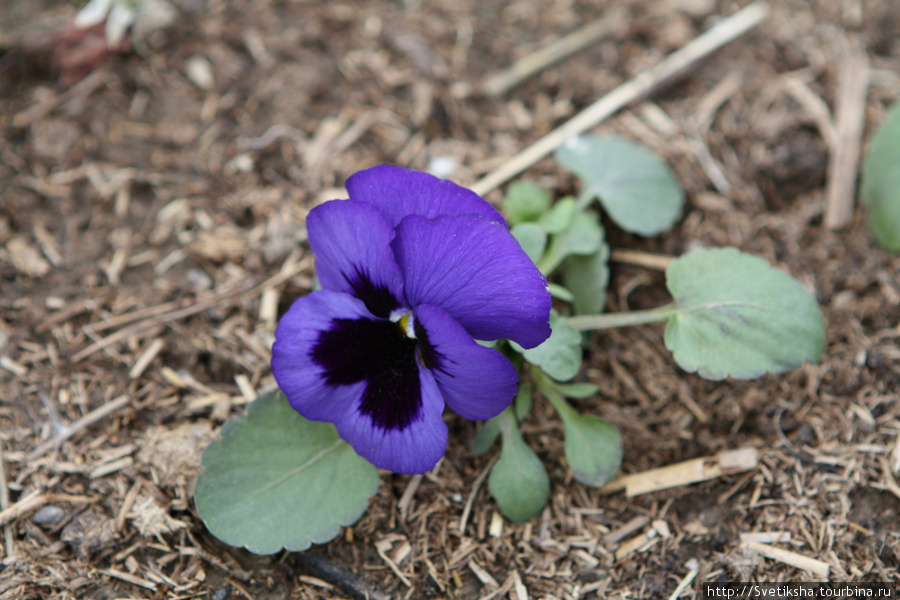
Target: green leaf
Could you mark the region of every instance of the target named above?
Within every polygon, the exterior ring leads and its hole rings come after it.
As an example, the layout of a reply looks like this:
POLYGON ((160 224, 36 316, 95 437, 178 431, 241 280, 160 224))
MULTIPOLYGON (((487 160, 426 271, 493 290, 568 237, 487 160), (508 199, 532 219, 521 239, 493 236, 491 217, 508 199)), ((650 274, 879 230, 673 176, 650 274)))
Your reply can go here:
POLYGON ((613 479, 621 466, 622 456, 621 435, 617 428, 607 421, 595 415, 581 415, 559 397, 554 405, 558 410, 564 425, 565 445, 565 456, 576 480, 583 484, 594 487, 601 487, 613 479))
POLYGON ((664 161, 648 148, 630 141, 614 137, 603 137, 587 135, 575 138, 557 150, 556 157, 561 164, 576 174, 582 181, 584 198, 597 197, 611 218, 624 230, 645 236, 656 235, 671 228, 681 215, 684 198, 684 191, 671 170, 664 161))
POLYGON ((537 347, 526 350, 514 342, 509 342, 511 347, 522 354, 526 361, 538 367, 549 376, 559 381, 567 381, 576 375, 581 365, 582 355, 580 334, 568 324, 567 319, 555 312, 551 312, 550 320, 551 332, 550 337, 537 347))
POLYGON ((592 211, 587 211, 582 213, 578 213, 567 228, 561 232, 554 235, 545 254, 538 263, 538 267, 545 275, 550 273, 557 267, 570 255, 590 255, 600 250, 604 237, 604 232, 599 223, 597 214, 592 211))
POLYGON ((500 434, 500 422, 503 415, 499 415, 483 422, 481 427, 476 434, 470 446, 470 451, 472 455, 476 457, 481 456, 487 452, 494 443, 500 434))
POLYGON ((515 522, 527 521, 540 513, 549 498, 549 477, 542 463, 536 454, 522 438, 511 410, 507 409, 500 415, 503 440, 501 454, 489 477, 489 491, 496 501, 503 515, 515 522))
POLYGON ((536 263, 540 260, 544 253, 547 241, 547 234, 541 226, 535 223, 525 222, 527 223, 520 223, 511 228, 510 232, 515 238, 532 261, 536 263))
POLYGON ((598 314, 604 311, 610 273, 608 264, 610 252, 608 244, 601 242, 599 249, 592 254, 584 256, 574 255, 567 257, 562 266, 563 281, 574 297, 573 303, 576 314, 598 314))
POLYGON ((570 196, 559 199, 553 206, 540 220, 540 224, 548 234, 556 234, 563 231, 569 227, 575 218, 577 211, 577 203, 575 198, 570 196))
POLYGON ((817 299, 798 282, 757 257, 741 253, 733 248, 694 250, 670 263, 666 271, 667 287, 677 303, 665 331, 665 343, 681 367, 709 379, 718 380, 729 376, 740 379, 756 378, 767 372, 780 373, 800 366, 804 361, 817 362, 824 347, 824 323, 817 299))
POLYGON ((890 252, 900 253, 900 103, 896 103, 874 135, 870 143, 869 150, 863 165, 862 180, 862 201, 865 206, 870 229, 877 242, 890 252))
POLYGON ((281 392, 261 396, 249 405, 246 412, 229 420, 222 429, 219 439, 208 446, 202 457, 203 470, 197 482, 195 496, 197 510, 211 533, 232 546, 242 546, 257 554, 272 554, 282 550, 303 551, 315 543, 324 543, 338 535, 341 526, 352 524, 360 517, 378 486, 378 470, 339 438, 332 424, 308 421, 294 411, 281 392))
POLYGON ((548 191, 535 182, 528 180, 522 180, 514 183, 509 186, 503 205, 504 211, 510 223, 534 222, 539 220, 549 208, 551 201, 551 197, 548 191))

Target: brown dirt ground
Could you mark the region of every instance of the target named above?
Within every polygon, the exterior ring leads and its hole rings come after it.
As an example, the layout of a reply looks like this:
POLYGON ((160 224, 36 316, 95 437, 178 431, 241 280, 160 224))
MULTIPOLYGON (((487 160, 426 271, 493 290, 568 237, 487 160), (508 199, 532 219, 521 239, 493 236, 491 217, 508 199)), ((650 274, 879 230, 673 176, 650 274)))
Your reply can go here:
MULTIPOLYGON (((304 214, 359 168, 386 161, 422 169, 439 156, 455 160, 454 180, 467 185, 599 97, 746 3, 727 0, 511 0, 320 2, 244 0, 179 0, 177 21, 121 54, 97 58, 98 68, 79 82, 77 45, 46 34, 75 13, 64 1, 7 0, 0 26, 0 428, 10 506, 28 509, 4 521, 0 599, 25 598, 339 598, 347 595, 295 556, 259 557, 222 545, 207 533, 191 507, 190 486, 200 451, 224 420, 241 409, 250 391, 272 383, 267 357, 276 315, 311 287, 311 256, 304 246, 304 214), (478 96, 477 82, 546 43, 603 14, 614 3, 631 15, 611 36, 495 100, 478 96), (80 417, 123 396, 112 412, 59 444, 52 443, 80 417)), ((491 456, 473 459, 464 447, 477 425, 450 417, 452 444, 439 468, 423 478, 408 504, 397 506, 412 477, 386 474, 363 519, 317 552, 341 570, 362 575, 372 588, 396 598, 667 598, 694 566, 699 572, 683 597, 697 597, 697 582, 739 580, 806 581, 817 576, 741 549, 742 533, 785 531, 791 539, 777 546, 829 564, 834 581, 897 581, 900 556, 900 401, 900 259, 872 245, 858 209, 849 228, 834 232, 823 226, 828 149, 814 114, 835 107, 841 61, 852 43, 866 48, 872 70, 865 116, 869 133, 900 94, 900 4, 889 0, 775 0, 769 20, 698 65, 685 77, 602 124, 597 131, 618 133, 651 145, 671 162, 689 193, 686 213, 674 231, 651 241, 610 231, 613 247, 676 255, 696 245, 730 245, 763 256, 815 289, 827 320, 827 345, 821 364, 753 382, 709 382, 679 370, 664 348, 660 326, 595 334, 582 377, 599 385, 600 394, 579 405, 614 422, 625 434, 624 472, 632 473, 747 445, 761 451, 757 470, 631 498, 603 494, 573 482, 562 458, 561 426, 549 407, 539 403, 523 429, 552 472, 552 499, 542 516, 522 525, 501 522, 484 487, 477 489, 464 533, 459 531, 464 505, 491 456)), ((615 262, 610 309, 643 308, 664 301, 661 273, 615 262)), ((574 191, 574 179, 546 159, 526 172, 558 194, 574 191)))

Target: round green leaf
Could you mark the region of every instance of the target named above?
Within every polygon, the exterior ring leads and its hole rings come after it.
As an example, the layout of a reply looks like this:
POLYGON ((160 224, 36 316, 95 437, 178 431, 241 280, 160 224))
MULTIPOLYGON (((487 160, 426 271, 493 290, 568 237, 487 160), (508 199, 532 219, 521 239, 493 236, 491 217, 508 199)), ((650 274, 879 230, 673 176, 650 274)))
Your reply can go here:
POLYGON ((741 253, 733 248, 694 250, 670 263, 666 271, 667 286, 676 303, 675 314, 670 317, 665 333, 665 343, 681 367, 709 379, 718 380, 729 376, 740 379, 756 378, 766 373, 781 373, 800 366, 804 361, 817 362, 824 347, 824 322, 816 298, 798 282, 757 257, 741 253))
POLYGON ((257 554, 271 554, 282 550, 303 551, 313 543, 323 543, 335 538, 342 526, 352 524, 360 517, 378 486, 378 470, 339 438, 332 424, 308 421, 294 411, 280 392, 261 396, 249 405, 246 412, 229 420, 222 429, 220 438, 209 445, 202 456, 203 470, 196 485, 195 501, 198 512, 208 528, 216 537, 233 546, 242 546, 257 554))
POLYGON ((862 198, 871 232, 878 243, 891 252, 900 253, 900 103, 896 103, 872 139, 863 167, 862 178, 862 198))
POLYGON ((528 180, 521 180, 510 185, 504 200, 503 209, 509 221, 514 224, 518 223, 538 221, 550 207, 551 197, 548 191, 535 182, 528 180))
POLYGON ((511 228, 510 232, 533 262, 537 263, 543 256, 547 241, 547 234, 541 226, 535 223, 527 222, 517 224, 511 228))
POLYGON ((597 197, 611 218, 624 230, 646 236, 656 235, 671 228, 681 215, 684 198, 684 191, 671 170, 663 160, 646 147, 621 138, 586 135, 577 137, 558 149, 556 155, 557 160, 581 179, 585 197, 597 197))
POLYGON ((567 319, 555 312, 551 312, 550 320, 551 332, 550 337, 537 347, 530 349, 524 349, 514 342, 510 341, 510 346, 522 354, 526 361, 538 367, 549 376, 558 381, 566 381, 575 376, 580 368, 582 359, 581 338, 580 333, 569 325, 567 319))
POLYGON ((507 410, 501 417, 502 421, 503 440, 501 454, 489 477, 489 490, 503 515, 515 522, 527 521, 541 512, 549 497, 549 476, 537 455, 522 438, 511 410, 507 410))
POLYGON ((611 481, 618 472, 622 461, 621 435, 617 428, 605 420, 595 415, 582 415, 571 409, 567 411, 559 411, 564 424, 565 444, 565 456, 576 480, 583 484, 594 487, 601 487, 611 481))

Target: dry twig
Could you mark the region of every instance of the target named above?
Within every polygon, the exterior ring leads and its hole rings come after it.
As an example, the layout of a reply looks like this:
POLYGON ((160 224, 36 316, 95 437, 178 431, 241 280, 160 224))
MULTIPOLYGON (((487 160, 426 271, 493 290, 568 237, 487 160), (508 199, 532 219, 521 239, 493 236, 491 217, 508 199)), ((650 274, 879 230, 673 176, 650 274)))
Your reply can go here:
POLYGON ((756 26, 770 12, 767 3, 758 1, 721 22, 677 51, 671 54, 660 63, 619 86, 558 128, 538 140, 530 146, 475 183, 471 188, 480 195, 484 195, 529 167, 552 152, 572 136, 579 134, 595 126, 619 110, 682 73, 710 53, 756 26))
POLYGON ((841 229, 849 223, 852 217, 856 183, 862 143, 868 83, 868 57, 863 50, 853 50, 844 60, 841 66, 838 95, 836 106, 836 145, 830 148, 826 202, 825 225, 830 229, 841 229))
POLYGON ((625 11, 620 7, 614 7, 600 18, 564 37, 551 43, 528 55, 514 62, 508 70, 487 77, 479 86, 482 92, 488 96, 497 97, 501 96, 551 65, 564 59, 609 35, 617 29, 625 22, 626 16, 625 11))

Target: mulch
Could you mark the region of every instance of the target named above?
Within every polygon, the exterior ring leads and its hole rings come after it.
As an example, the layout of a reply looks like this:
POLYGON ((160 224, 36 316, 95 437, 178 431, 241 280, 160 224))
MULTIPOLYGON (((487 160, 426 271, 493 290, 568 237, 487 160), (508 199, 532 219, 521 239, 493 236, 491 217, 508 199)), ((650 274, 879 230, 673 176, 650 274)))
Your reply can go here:
MULTIPOLYGON (((56 34, 76 12, 65 1, 9 0, 0 24, 0 440, 1 599, 226 598, 640 598, 699 597, 698 582, 819 580, 900 582, 900 349, 900 260, 873 244, 858 206, 842 228, 826 227, 828 195, 853 183, 856 170, 833 158, 837 144, 863 144, 900 93, 900 5, 889 0, 774 0, 768 20, 594 130, 638 140, 668 159, 688 193, 686 212, 674 231, 650 240, 608 229, 614 252, 609 310, 645 309, 667 301, 658 260, 700 246, 734 246, 763 257, 814 289, 826 317, 827 345, 821 363, 759 380, 710 382, 677 369, 656 325, 593 334, 579 378, 599 385, 599 393, 577 405, 614 423, 624 434, 624 473, 632 474, 750 446, 759 454, 755 468, 635 496, 598 491, 575 483, 563 457, 562 425, 549 405, 538 401, 522 430, 551 472, 552 499, 540 517, 519 525, 501 518, 483 483, 494 453, 474 459, 465 447, 479 426, 448 415, 452 442, 439 467, 421 477, 386 474, 363 519, 311 553, 259 557, 220 543, 206 531, 192 506, 191 491, 203 449, 223 423, 272 383, 268 355, 278 314, 313 286, 313 259, 305 243, 304 217, 312 205, 342 195, 341 184, 355 170, 380 163, 443 169, 461 185, 475 181, 606 93, 656 63, 747 2, 716 0, 366 2, 178 0, 175 18, 112 52, 96 52, 95 38, 56 34), (615 8, 625 15, 603 38, 497 97, 484 94, 483 82, 523 57, 615 8), (863 54, 870 83, 856 111, 865 127, 851 140, 854 112, 841 66, 863 54)), ((559 196, 576 191, 576 180, 547 158, 525 172, 559 196)))

